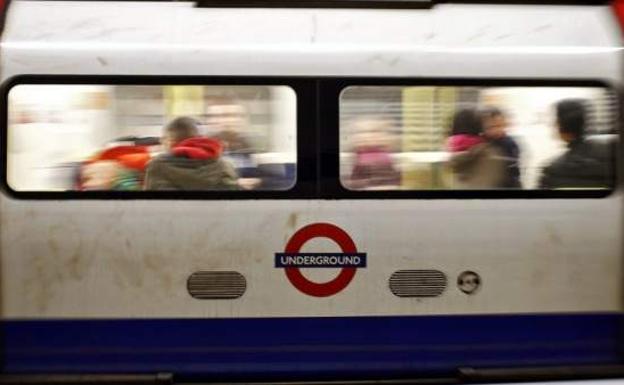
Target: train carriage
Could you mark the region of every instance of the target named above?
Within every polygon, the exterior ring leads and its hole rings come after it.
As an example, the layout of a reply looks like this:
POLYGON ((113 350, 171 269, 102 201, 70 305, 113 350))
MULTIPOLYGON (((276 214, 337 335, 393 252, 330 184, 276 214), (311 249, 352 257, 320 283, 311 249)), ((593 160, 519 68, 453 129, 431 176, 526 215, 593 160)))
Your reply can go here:
MULTIPOLYGON (((621 16, 624 3, 522 3, 317 1, 298 4, 238 2, 10 1, 0 51, 3 168, 0 196, 2 371, 6 379, 36 375, 90 375, 123 380, 141 378, 214 381, 260 381, 461 378, 465 380, 619 375, 622 358, 622 197, 620 177, 619 91, 623 80, 621 16), (469 186, 459 170, 457 153, 495 144, 483 132, 462 143, 449 139, 453 118, 467 110, 485 124, 484 110, 496 107, 519 151, 514 157, 501 147, 488 164, 515 178, 513 186, 481 181, 469 186), (565 139, 562 101, 576 107, 569 119, 583 120, 583 138, 598 155, 575 160, 570 184, 545 184, 552 165, 579 141, 565 139), (195 119, 197 137, 213 140, 210 148, 163 142, 179 116, 195 119), (224 165, 214 186, 179 188, 194 165, 224 165), (165 189, 154 188, 156 158, 175 163, 157 175, 175 178, 165 189)), ((477 176, 496 175, 491 167, 477 176)))

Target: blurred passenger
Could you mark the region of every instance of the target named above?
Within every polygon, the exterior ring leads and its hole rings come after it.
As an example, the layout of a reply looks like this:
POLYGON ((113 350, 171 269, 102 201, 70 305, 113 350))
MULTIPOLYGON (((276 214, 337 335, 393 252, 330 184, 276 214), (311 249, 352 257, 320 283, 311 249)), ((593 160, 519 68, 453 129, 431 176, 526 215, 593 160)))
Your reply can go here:
POLYGON ((124 145, 116 145, 101 152, 88 161, 83 163, 79 169, 78 190, 141 190, 146 166, 150 159, 150 155, 146 146, 124 145))
POLYGON ((352 128, 353 132, 352 139, 353 150, 355 154, 355 160, 350 179, 347 187, 351 189, 396 189, 400 188, 401 178, 400 172, 396 169, 391 153, 392 147, 391 135, 393 127, 388 121, 373 117, 357 118, 353 123, 352 128))
POLYGON ((232 99, 223 97, 213 99, 207 108, 207 124, 210 131, 213 136, 222 142, 224 149, 223 156, 233 164, 239 177, 238 184, 245 189, 252 189, 258 187, 262 180, 259 178, 257 166, 253 160, 252 156, 254 150, 248 137, 249 124, 247 110, 242 104, 232 99))
POLYGON ((519 147, 514 139, 508 135, 507 131, 508 123, 506 115, 499 109, 495 107, 490 107, 481 112, 484 127, 483 136, 486 140, 500 151, 505 160, 504 179, 499 187, 504 188, 518 189, 522 187, 520 179, 519 159, 520 155, 520 151, 519 147))
POLYGON ((492 144, 484 140, 482 122, 478 113, 472 109, 465 109, 457 112, 453 117, 450 136, 447 141, 447 147, 451 154, 450 164, 452 168, 454 177, 453 188, 460 189, 493 189, 501 186, 505 176, 505 164, 500 150, 492 144))
POLYGON ((608 145, 590 142, 585 139, 586 127, 586 118, 585 101, 578 99, 569 99, 558 102, 556 106, 556 120, 559 136, 567 145, 567 151, 553 161, 543 169, 539 184, 540 188, 545 189, 568 188, 603 188, 611 186, 613 182, 612 166, 610 162, 611 149, 608 145))
POLYGON ((81 185, 80 189, 84 191, 103 190, 140 190, 140 186, 136 178, 127 173, 116 161, 99 161, 83 165, 81 172, 81 185))
POLYGON ((221 159, 222 145, 218 140, 199 136, 197 123, 194 119, 187 117, 178 117, 165 126, 162 141, 163 146, 167 152, 155 158, 148 164, 145 185, 145 190, 194 190, 198 191, 215 190, 231 190, 237 188, 236 180, 237 176, 235 171, 229 163, 221 159))

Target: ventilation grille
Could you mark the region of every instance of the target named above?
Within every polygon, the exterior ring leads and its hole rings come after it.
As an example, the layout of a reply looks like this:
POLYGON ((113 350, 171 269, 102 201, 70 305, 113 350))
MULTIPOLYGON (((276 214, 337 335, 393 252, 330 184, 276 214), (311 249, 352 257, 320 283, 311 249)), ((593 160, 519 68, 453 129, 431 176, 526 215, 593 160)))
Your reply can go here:
POLYGON ((246 290, 246 279, 242 274, 232 271, 223 271, 219 272, 211 271, 200 271, 192 274, 188 279, 187 284, 187 288, 191 296, 197 299, 235 299, 241 297, 246 290))
POLYGON ((441 295, 447 287, 447 279, 444 273, 436 270, 401 270, 392 274, 389 281, 389 286, 392 293, 399 297, 436 297, 441 295))

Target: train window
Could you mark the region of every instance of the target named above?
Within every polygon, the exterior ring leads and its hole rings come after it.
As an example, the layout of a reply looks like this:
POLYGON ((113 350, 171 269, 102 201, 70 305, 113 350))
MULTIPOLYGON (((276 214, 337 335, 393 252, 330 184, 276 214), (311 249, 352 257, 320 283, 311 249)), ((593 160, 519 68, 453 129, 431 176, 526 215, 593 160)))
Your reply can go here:
POLYGON ((399 86, 351 86, 344 89, 340 96, 340 181, 348 190, 608 190, 614 187, 615 145, 618 137, 615 126, 617 104, 614 92, 604 87, 559 87, 399 86))
POLYGON ((135 85, 19 84, 10 89, 8 96, 7 184, 15 191, 140 191, 177 190, 200 191, 247 190, 287 190, 294 185, 296 177, 296 93, 288 86, 228 85, 135 85))

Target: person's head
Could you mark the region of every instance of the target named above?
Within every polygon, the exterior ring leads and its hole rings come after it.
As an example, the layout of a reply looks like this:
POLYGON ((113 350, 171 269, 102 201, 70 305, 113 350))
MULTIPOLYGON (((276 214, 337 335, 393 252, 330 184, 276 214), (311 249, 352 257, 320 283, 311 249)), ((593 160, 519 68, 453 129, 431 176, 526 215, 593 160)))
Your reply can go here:
POLYGON ((477 112, 473 109, 464 109, 457 111, 453 117, 451 125, 451 135, 469 135, 478 136, 483 133, 483 128, 481 120, 477 112))
POLYGON ((239 102, 230 98, 223 97, 219 98, 214 98, 208 102, 208 106, 206 110, 207 120, 208 126, 214 131, 218 132, 223 131, 236 132, 240 132, 244 130, 247 124, 247 112, 245 107, 239 102))
POLYGON ((199 136, 198 122, 194 119, 189 117, 177 117, 171 121, 165 126, 162 141, 163 146, 168 150, 175 146, 178 143, 189 138, 199 136))
POLYGON ((556 114, 557 124, 560 136, 564 141, 568 143, 583 139, 585 132, 586 117, 585 102, 580 99, 568 99, 560 101, 556 105, 556 114))
POLYGON ((373 116, 359 117, 350 122, 350 139, 352 147, 356 149, 375 147, 390 151, 394 148, 394 126, 389 120, 373 116))
POLYGON ((503 111, 498 108, 494 107, 488 107, 481 112, 481 116, 483 124, 483 134, 487 139, 492 140, 496 140, 505 137, 507 133, 506 129, 508 125, 507 118, 503 111))

